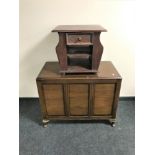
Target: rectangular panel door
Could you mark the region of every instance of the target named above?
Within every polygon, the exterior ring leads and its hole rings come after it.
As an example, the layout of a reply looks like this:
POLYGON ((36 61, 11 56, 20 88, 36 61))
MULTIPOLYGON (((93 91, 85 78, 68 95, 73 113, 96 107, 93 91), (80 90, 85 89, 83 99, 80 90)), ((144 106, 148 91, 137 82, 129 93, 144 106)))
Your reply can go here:
POLYGON ((45 101, 45 103, 48 115, 64 115, 64 109, 63 94, 63 86, 59 84, 47 84, 45 85, 44 83, 43 88, 44 95, 45 101))
POLYGON ((88 97, 89 91, 88 84, 72 84, 68 85, 69 89, 67 90, 69 90, 68 94, 69 93, 68 95, 69 99, 69 103, 70 115, 88 115, 88 97))
POLYGON ((95 115, 111 115, 112 111, 113 102, 114 98, 115 84, 95 84, 94 89, 94 98, 93 113, 95 115))

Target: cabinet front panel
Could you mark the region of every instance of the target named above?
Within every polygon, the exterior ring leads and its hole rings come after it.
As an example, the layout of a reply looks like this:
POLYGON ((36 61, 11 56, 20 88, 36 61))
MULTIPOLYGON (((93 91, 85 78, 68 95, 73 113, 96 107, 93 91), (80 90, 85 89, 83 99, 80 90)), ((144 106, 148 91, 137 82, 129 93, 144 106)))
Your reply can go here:
POLYGON ((69 87, 69 99, 70 111, 70 115, 88 115, 88 90, 89 92, 88 85, 86 84, 70 84, 69 87))
POLYGON ((113 101, 114 98, 115 84, 97 84, 93 87, 95 87, 94 90, 94 105, 93 114, 96 115, 111 115, 112 111, 113 101))
POLYGON ((64 115, 64 110, 63 95, 63 89, 62 85, 56 84, 50 84, 46 85, 43 85, 43 89, 45 100, 46 107, 48 115, 64 115))

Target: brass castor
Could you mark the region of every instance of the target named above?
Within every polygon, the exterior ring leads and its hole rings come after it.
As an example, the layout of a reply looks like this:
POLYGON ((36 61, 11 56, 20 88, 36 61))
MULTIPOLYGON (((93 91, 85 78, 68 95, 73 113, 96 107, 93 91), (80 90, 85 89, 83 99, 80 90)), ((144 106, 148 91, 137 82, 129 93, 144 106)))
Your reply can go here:
POLYGON ((45 128, 46 128, 48 124, 49 120, 47 119, 43 119, 42 121, 44 129, 45 128))
POLYGON ((115 122, 112 122, 111 125, 113 127, 115 127, 115 122))
POLYGON ((110 123, 112 127, 115 127, 115 124, 116 120, 109 120, 110 123))
POLYGON ((46 128, 47 126, 47 124, 43 124, 43 127, 46 128))

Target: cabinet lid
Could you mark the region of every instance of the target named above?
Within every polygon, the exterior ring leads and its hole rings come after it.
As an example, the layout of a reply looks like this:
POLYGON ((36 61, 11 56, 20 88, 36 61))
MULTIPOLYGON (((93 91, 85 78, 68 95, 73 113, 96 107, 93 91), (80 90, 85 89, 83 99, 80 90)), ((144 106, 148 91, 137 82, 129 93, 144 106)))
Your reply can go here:
POLYGON ((121 79, 121 77, 117 70, 116 69, 113 65, 111 61, 103 61, 99 63, 101 64, 100 65, 98 71, 96 74, 69 74, 63 75, 59 73, 60 69, 59 67, 59 63, 57 62, 46 62, 39 74, 37 78, 37 80, 69 80, 74 80, 78 79, 83 80, 91 80, 108 79, 121 79))
POLYGON ((107 32, 107 30, 101 26, 99 25, 59 25, 55 27, 52 31, 53 32, 107 32))

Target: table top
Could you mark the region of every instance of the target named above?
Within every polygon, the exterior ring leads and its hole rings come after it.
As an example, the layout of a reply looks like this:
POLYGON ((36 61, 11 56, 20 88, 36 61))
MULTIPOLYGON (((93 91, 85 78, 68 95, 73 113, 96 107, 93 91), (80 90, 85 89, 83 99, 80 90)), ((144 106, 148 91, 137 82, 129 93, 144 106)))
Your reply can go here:
POLYGON ((59 67, 59 63, 57 62, 46 62, 39 74, 37 78, 37 80, 44 80, 61 79, 92 79, 121 79, 121 77, 120 75, 114 66, 111 61, 104 61, 100 62, 100 65, 97 73, 93 74, 69 74, 63 75, 59 73, 60 69, 59 67))
POLYGON ((101 26, 99 25, 59 25, 55 27, 52 31, 53 32, 107 32, 107 30, 101 26))

